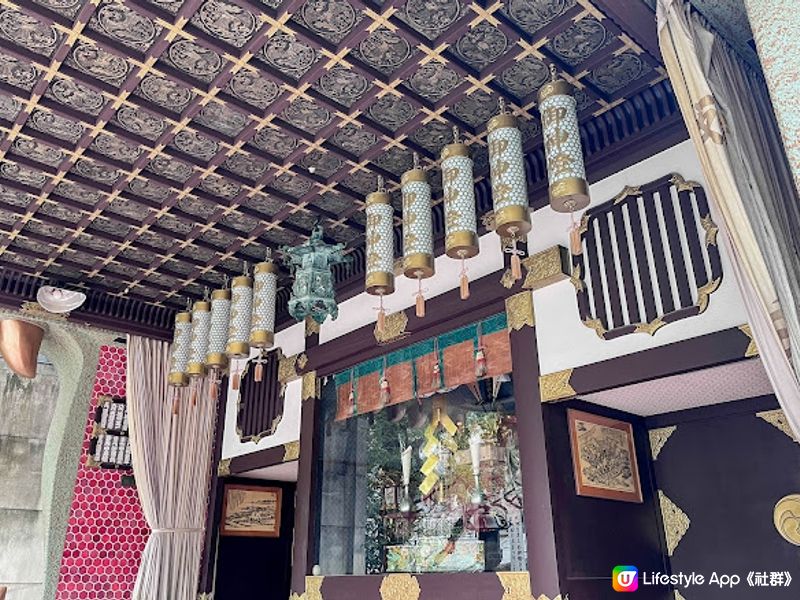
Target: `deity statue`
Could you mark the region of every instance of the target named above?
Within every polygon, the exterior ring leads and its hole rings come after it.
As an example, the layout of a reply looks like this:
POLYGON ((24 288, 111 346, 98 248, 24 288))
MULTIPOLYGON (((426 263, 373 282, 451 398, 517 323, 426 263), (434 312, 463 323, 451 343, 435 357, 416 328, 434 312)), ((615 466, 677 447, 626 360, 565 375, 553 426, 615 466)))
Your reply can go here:
POLYGON ((323 241, 323 230, 321 224, 317 221, 308 240, 297 247, 282 246, 280 250, 283 255, 285 264, 291 271, 294 277, 291 297, 288 305, 290 314, 300 322, 308 316, 312 318, 321 325, 329 314, 335 320, 338 315, 338 307, 336 303, 331 266, 345 262, 349 262, 350 258, 344 255, 344 244, 328 244, 323 241))

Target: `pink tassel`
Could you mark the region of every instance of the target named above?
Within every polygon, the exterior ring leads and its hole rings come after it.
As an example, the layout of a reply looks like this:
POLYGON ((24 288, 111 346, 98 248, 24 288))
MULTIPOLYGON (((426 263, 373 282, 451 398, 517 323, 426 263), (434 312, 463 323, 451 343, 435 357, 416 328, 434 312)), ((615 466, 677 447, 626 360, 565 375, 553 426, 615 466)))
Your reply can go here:
POLYGON ((380 401, 382 406, 387 406, 391 399, 391 390, 389 382, 387 378, 383 377, 380 383, 380 401))
POLYGON ((476 377, 480 379, 486 375, 487 371, 487 367, 485 354, 483 348, 479 347, 476 353, 475 360, 475 369, 476 377))
POLYGON ((425 317, 425 301, 424 297, 421 293, 416 296, 416 307, 415 311, 416 317, 421 318, 425 317))
POLYGON ((511 256, 511 271, 513 279, 516 281, 522 278, 521 260, 519 256, 516 252, 511 256))
POLYGON ((468 277, 465 272, 461 274, 460 281, 460 300, 467 300, 470 296, 469 281, 468 277))
POLYGON ((238 391, 240 387, 240 374, 237 370, 232 376, 232 388, 234 391, 238 391))
POLYGON ((263 363, 259 360, 256 364, 254 372, 254 378, 255 382, 261 382, 263 378, 263 363))

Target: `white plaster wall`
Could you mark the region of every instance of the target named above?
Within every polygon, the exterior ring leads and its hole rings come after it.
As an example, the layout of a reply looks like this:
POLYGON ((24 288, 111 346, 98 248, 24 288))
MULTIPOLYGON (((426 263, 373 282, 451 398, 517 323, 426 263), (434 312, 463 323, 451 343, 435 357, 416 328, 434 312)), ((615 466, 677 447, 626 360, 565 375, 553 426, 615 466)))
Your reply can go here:
MULTIPOLYGON (((720 248, 723 272, 722 284, 710 297, 708 308, 703 314, 675 322, 659 329, 654 336, 643 334, 630 334, 611 340, 601 340, 594 331, 582 324, 579 318, 574 287, 567 280, 534 292, 540 369, 543 374, 592 363, 636 352, 740 325, 747 322, 746 313, 734 279, 729 261, 724 249, 720 248)), ((685 141, 590 186, 591 206, 604 203, 616 195, 626 185, 632 186, 647 183, 673 172, 681 174, 685 179, 699 181, 709 194, 692 142, 685 141)), ((528 241, 531 254, 557 243, 568 247, 568 229, 571 224, 570 217, 545 208, 534 212, 532 216, 533 227, 528 241)), ((712 217, 719 223, 719 216, 712 211, 712 217)))
MULTIPOLYGON (((285 393, 283 416, 274 434, 263 438, 258 443, 250 442, 241 443, 236 429, 239 395, 238 391, 233 390, 229 382, 224 425, 222 458, 230 458, 250 453, 267 448, 298 440, 300 435, 301 397, 302 381, 296 380, 288 384, 285 393)), ((275 347, 280 347, 285 356, 290 356, 305 351, 305 332, 303 323, 296 324, 275 334, 275 347)), ((251 350, 251 358, 259 353, 255 350, 251 350)))

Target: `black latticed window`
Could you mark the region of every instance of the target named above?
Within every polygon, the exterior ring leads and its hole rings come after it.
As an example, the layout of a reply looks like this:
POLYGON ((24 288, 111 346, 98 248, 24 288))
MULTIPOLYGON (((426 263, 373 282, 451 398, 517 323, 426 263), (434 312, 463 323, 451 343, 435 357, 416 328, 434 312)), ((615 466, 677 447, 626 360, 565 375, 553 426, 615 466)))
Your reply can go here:
POLYGON ((251 359, 241 377, 237 423, 237 431, 241 442, 252 441, 256 443, 265 437, 274 433, 283 416, 284 402, 283 386, 279 381, 280 350, 276 350, 266 354, 261 360, 260 368, 257 359, 251 359))
POLYGON ((581 252, 573 255, 573 282, 577 290, 578 307, 581 320, 606 340, 637 331, 652 334, 664 325, 706 311, 710 295, 718 288, 723 276, 716 237, 717 227, 711 217, 704 190, 698 183, 686 181, 677 173, 640 186, 625 188, 611 200, 585 212, 580 229, 581 252))

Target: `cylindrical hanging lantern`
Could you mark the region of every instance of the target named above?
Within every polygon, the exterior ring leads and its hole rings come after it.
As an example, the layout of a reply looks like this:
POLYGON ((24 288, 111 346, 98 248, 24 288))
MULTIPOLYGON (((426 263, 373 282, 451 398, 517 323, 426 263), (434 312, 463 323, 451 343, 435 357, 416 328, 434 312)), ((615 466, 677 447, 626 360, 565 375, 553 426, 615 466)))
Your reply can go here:
POLYGON ((208 368, 221 370, 226 368, 228 363, 226 352, 230 314, 231 298, 231 291, 227 289, 218 289, 211 293, 211 314, 209 339, 206 360, 206 364, 208 368))
POLYGON ((191 340, 187 372, 190 377, 202 377, 205 373, 205 362, 208 349, 211 320, 211 303, 206 300, 194 302, 192 313, 192 319, 191 340))
POLYGON ((408 278, 421 279, 428 278, 435 274, 434 263, 431 206, 431 189, 427 181, 425 172, 419 167, 418 154, 414 153, 414 167, 401 176, 401 187, 403 207, 403 237, 404 273, 408 278))
POLYGON ((249 340, 251 325, 253 291, 252 286, 252 278, 245 274, 232 280, 231 293, 231 308, 226 353, 229 358, 245 358, 249 356, 250 349, 249 340))
POLYGON ((277 267, 271 258, 271 252, 268 251, 267 258, 264 262, 257 264, 254 269, 253 307, 250 334, 250 345, 256 348, 267 348, 273 346, 276 309, 277 283, 277 267))
POLYGON ((188 376, 187 371, 191 341, 191 313, 187 311, 177 313, 176 317, 172 352, 168 382, 171 386, 180 387, 185 387, 188 383, 188 376))
POLYGON ((394 292, 394 271, 393 212, 390 195, 383 188, 382 178, 379 177, 379 189, 369 194, 366 199, 366 273, 365 290, 368 294, 380 296, 388 295, 394 292))
POLYGON ((469 258, 477 255, 479 251, 473 175, 473 163, 469 155, 468 147, 459 141, 458 130, 454 127, 454 143, 445 146, 441 153, 441 163, 446 234, 445 249, 448 257, 460 259, 469 258))
POLYGON ((523 161, 522 136, 514 116, 506 113, 504 103, 501 98, 500 105, 500 113, 488 122, 488 142, 491 182, 494 205, 495 231, 502 237, 521 238, 531 230, 525 170, 523 161))
POLYGON ((585 208, 590 201, 588 184, 586 180, 577 116, 576 101, 572 94, 573 86, 565 80, 558 78, 555 65, 550 66, 552 79, 539 90, 539 104, 548 172, 550 205, 554 211, 569 213, 585 208))

